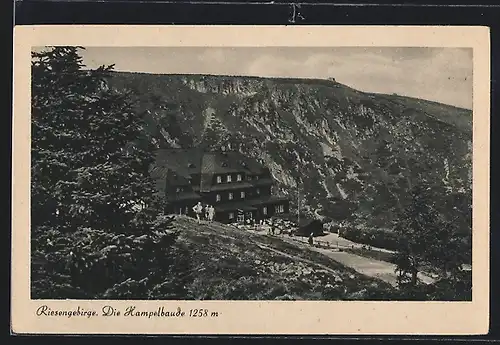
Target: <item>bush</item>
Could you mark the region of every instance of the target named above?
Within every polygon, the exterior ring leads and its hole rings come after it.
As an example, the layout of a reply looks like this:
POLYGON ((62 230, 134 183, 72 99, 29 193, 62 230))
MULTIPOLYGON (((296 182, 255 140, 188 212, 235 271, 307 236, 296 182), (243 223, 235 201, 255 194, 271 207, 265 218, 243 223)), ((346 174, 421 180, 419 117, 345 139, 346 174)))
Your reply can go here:
POLYGON ((382 261, 393 263, 395 263, 395 254, 393 253, 385 252, 374 250, 355 248, 353 249, 349 248, 345 250, 347 251, 346 252, 352 253, 357 255, 377 260, 382 261))
POLYGON ((368 230, 356 228, 351 228, 347 229, 342 229, 341 236, 351 241, 376 247, 395 251, 398 250, 398 245, 397 236, 393 233, 389 231, 383 230, 368 230))

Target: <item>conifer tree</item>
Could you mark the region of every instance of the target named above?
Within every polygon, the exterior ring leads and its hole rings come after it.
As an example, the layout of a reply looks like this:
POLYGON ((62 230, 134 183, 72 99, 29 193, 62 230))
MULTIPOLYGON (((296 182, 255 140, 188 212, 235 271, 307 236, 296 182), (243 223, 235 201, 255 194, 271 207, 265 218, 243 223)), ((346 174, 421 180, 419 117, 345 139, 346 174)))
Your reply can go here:
POLYGON ((465 259, 464 247, 458 229, 458 224, 446 218, 436 201, 438 193, 442 197, 445 193, 444 189, 437 186, 432 186, 426 183, 421 183, 414 187, 411 194, 411 201, 405 209, 395 228, 398 239, 398 246, 399 250, 396 259, 397 270, 400 287, 411 293, 417 291, 418 279, 418 273, 424 271, 434 274, 438 280, 444 279, 456 282, 456 278, 462 275, 461 269, 465 259))
POLYGON ((107 79, 111 77, 113 66, 103 66, 96 69, 85 69, 77 47, 57 47, 32 54, 32 153, 31 158, 32 192, 31 196, 32 278, 32 298, 121 298, 138 299, 185 298, 189 275, 189 255, 177 242, 178 233, 172 229, 172 219, 162 216, 163 200, 156 192, 148 170, 154 158, 147 146, 135 144, 141 136, 141 117, 135 114, 126 94, 121 94, 107 87, 107 79))
POLYGON ((212 149, 218 150, 226 147, 231 140, 231 133, 227 129, 223 122, 213 113, 208 120, 205 128, 202 134, 201 139, 201 145, 206 147, 212 149))

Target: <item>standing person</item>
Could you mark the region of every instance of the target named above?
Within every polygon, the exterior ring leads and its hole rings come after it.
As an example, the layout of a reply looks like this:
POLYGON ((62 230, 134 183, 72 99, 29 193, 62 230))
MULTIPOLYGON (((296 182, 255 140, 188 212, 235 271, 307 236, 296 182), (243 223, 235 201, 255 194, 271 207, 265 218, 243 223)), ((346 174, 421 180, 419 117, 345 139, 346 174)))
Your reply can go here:
POLYGON ((215 209, 211 204, 208 209, 208 218, 210 222, 212 222, 214 218, 215 213, 215 209))
POLYGON ((209 219, 209 215, 210 207, 207 203, 204 210, 205 210, 205 220, 208 221, 209 219))
POLYGON ((193 210, 195 213, 198 223, 199 225, 201 220, 200 217, 203 210, 203 206, 202 206, 201 202, 198 202, 193 208, 193 210))
POLYGON ((309 236, 309 241, 308 241, 310 245, 313 245, 313 234, 312 232, 309 236))

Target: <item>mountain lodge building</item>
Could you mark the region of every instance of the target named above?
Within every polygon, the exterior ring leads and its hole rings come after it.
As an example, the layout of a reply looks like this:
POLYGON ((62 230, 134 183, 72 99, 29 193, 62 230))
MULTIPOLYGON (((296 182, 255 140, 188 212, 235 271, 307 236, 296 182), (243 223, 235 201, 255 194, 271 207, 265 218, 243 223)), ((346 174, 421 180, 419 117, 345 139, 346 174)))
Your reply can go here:
POLYGON ((200 201, 204 207, 208 204, 215 207, 215 220, 224 223, 243 222, 255 220, 257 221, 289 212, 289 201, 288 197, 272 196, 273 180, 269 169, 254 159, 248 157, 236 151, 207 151, 197 148, 189 149, 161 149, 157 151, 156 161, 151 170, 152 175, 156 182, 158 190, 165 195, 167 204, 165 212, 171 214, 193 214, 192 207, 200 201))

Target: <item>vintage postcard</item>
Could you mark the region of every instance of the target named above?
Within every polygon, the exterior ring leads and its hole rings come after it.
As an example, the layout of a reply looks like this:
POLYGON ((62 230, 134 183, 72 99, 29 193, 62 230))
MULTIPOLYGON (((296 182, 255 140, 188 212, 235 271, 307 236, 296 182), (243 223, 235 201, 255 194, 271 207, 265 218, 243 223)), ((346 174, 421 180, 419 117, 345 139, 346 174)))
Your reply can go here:
POLYGON ((289 26, 74 26, 16 26, 14 43, 12 273, 12 333, 21 334, 297 334, 439 335, 486 334, 489 326, 489 168, 490 55, 488 27, 289 26))

